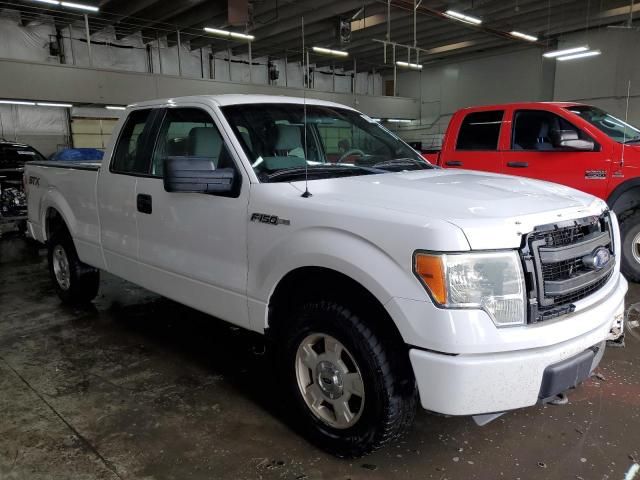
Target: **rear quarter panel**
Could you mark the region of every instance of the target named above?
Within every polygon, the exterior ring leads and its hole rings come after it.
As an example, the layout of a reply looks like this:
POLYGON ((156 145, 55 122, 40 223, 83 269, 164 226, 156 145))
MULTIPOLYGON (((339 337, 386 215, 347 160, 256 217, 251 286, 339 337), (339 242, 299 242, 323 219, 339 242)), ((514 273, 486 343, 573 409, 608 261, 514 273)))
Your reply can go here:
POLYGON ((25 171, 27 184, 28 206, 28 214, 32 234, 36 240, 44 242, 48 240, 47 223, 47 214, 50 209, 55 209, 62 217, 73 239, 80 260, 87 264, 102 268, 103 264, 100 246, 100 237, 99 220, 96 199, 96 185, 98 173, 98 166, 86 167, 78 166, 72 167, 52 165, 47 165, 48 161, 35 164, 27 164, 25 171))

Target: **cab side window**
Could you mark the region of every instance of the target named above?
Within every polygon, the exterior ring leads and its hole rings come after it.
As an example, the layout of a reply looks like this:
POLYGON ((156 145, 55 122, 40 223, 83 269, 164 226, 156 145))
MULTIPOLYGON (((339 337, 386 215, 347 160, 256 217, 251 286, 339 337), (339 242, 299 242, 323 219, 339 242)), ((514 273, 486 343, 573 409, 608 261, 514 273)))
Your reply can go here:
POLYGON ((563 151, 567 148, 557 147, 553 137, 559 132, 575 132, 576 138, 583 140, 592 140, 589 136, 581 130, 563 118, 549 111, 537 110, 522 110, 515 112, 513 125, 512 144, 512 150, 539 151, 563 151))
POLYGON ((161 125, 151 165, 151 175, 163 176, 164 162, 169 157, 195 157, 211 159, 216 168, 224 168, 233 166, 233 163, 224 144, 223 138, 208 113, 198 108, 171 108, 167 110, 161 125))
POLYGON ((145 109, 131 112, 124 125, 116 146, 111 165, 111 170, 117 173, 134 174, 144 174, 148 173, 148 156, 146 153, 146 142, 145 127, 148 125, 151 114, 151 109, 145 109))
POLYGON ((499 137, 504 114, 504 111, 481 111, 467 114, 462 123, 459 133, 456 146, 456 150, 469 151, 496 151, 498 148, 499 137))

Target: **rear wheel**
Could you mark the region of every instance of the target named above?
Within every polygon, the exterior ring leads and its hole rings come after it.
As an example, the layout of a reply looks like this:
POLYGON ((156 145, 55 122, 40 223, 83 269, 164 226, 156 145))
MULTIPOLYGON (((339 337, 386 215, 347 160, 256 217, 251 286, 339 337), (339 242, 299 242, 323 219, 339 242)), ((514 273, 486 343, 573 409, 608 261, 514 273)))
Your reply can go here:
POLYGON ((640 211, 636 211, 621 220, 620 225, 622 257, 621 260, 621 268, 624 275, 630 280, 636 282, 640 282, 640 211))
POLYGON ((50 275, 55 285, 57 294, 64 303, 73 304, 87 303, 93 300, 97 294, 99 286, 99 270, 82 263, 79 259, 71 238, 67 231, 63 231, 53 236, 48 245, 48 259, 50 275))
POLYGON ((309 301, 293 311, 290 321, 280 340, 279 369, 284 378, 289 412, 295 425, 314 443, 325 450, 340 457, 356 457, 364 455, 399 437, 412 423, 416 408, 417 396, 413 376, 408 362, 399 361, 402 355, 407 356, 404 344, 392 347, 363 322, 364 309, 348 308, 337 301, 309 301))

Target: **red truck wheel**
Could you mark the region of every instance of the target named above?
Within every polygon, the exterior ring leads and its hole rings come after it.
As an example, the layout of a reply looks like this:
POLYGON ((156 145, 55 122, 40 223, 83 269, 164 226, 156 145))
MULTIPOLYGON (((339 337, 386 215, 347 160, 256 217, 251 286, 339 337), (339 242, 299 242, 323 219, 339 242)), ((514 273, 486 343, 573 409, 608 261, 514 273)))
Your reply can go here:
POLYGON ((640 282, 640 211, 637 211, 623 219, 620 223, 620 230, 622 245, 621 269, 626 278, 635 282, 640 282))

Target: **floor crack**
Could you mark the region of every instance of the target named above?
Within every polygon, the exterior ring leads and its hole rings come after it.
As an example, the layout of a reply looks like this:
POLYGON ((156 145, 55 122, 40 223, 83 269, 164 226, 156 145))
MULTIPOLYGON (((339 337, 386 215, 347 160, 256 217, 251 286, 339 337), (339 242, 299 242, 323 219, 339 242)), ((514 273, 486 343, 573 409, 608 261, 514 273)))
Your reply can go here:
POLYGON ((30 384, 5 358, 0 355, 0 360, 37 396, 59 419, 85 446, 88 449, 102 462, 104 466, 112 472, 118 479, 122 480, 123 478, 118 472, 114 465, 99 452, 96 447, 79 432, 75 428, 75 427, 64 418, 44 397, 41 393, 30 384))

